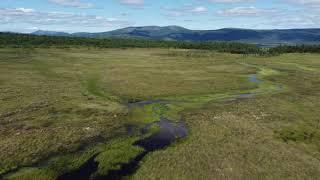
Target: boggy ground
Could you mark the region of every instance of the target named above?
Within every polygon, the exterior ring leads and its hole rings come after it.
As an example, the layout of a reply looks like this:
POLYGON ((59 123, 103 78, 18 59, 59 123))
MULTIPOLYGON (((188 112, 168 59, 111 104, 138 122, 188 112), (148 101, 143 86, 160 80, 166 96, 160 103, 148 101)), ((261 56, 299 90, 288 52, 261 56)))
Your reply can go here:
POLYGON ((120 168, 116 164, 126 162, 144 150, 132 145, 140 136, 136 133, 139 128, 164 116, 178 121, 182 116, 189 129, 189 134, 187 138, 164 150, 153 152, 143 159, 133 179, 258 179, 314 179, 320 175, 319 151, 320 147, 320 119, 318 108, 320 104, 320 68, 319 55, 305 54, 289 54, 273 57, 259 57, 224 54, 205 51, 152 49, 0 49, 0 175, 13 171, 4 178, 11 179, 54 179, 66 172, 77 169, 95 154, 100 153, 95 159, 100 163, 96 175, 104 175, 108 170, 120 168), (158 99, 175 102, 163 106, 157 103, 143 106, 143 108, 131 107, 130 103, 158 99), (264 82, 260 84, 248 80, 251 74, 257 74, 257 78, 264 82), (255 94, 250 98, 239 98, 239 94, 255 94), (129 134, 128 127, 133 128, 129 134))

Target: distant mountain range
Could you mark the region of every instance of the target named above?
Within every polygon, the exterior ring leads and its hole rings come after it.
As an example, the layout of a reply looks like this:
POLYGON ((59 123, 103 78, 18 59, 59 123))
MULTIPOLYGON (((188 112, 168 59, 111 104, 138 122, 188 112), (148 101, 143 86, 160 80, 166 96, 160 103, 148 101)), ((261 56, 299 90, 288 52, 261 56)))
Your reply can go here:
POLYGON ((99 38, 121 37, 122 38, 141 38, 159 40, 166 40, 189 41, 233 41, 249 43, 262 44, 320 44, 320 29, 297 29, 265 30, 241 29, 233 28, 229 28, 214 30, 192 30, 177 26, 167 26, 163 27, 155 26, 146 26, 142 27, 129 27, 112 31, 97 33, 88 33, 84 32, 76 33, 70 33, 49 31, 45 31, 39 30, 30 34, 36 35, 59 36, 76 37, 99 38))

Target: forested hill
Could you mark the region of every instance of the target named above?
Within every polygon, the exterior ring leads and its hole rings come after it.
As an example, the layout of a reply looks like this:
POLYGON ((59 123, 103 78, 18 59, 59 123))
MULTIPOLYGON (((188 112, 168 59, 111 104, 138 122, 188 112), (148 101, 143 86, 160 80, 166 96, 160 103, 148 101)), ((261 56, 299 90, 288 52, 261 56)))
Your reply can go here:
POLYGON ((140 38, 158 40, 167 40, 190 41, 233 41, 266 45, 291 44, 320 44, 320 29, 293 29, 271 30, 258 30, 246 29, 228 28, 216 30, 190 30, 182 27, 176 26, 167 26, 163 27, 155 26, 145 26, 143 27, 130 27, 107 32, 95 33, 73 33, 71 34, 62 32, 44 31, 37 31, 31 34, 38 35, 68 36, 75 37, 106 38, 110 37, 133 38, 140 38))
POLYGON ((256 45, 236 42, 215 42, 211 41, 205 42, 196 42, 176 41, 154 40, 143 39, 125 38, 106 38, 102 39, 96 38, 67 37, 63 36, 48 36, 42 35, 42 36, 26 34, 6 33, 0 33, 0 48, 7 48, 5 47, 14 48, 49 48, 53 47, 62 48, 78 47, 97 48, 171 48, 186 49, 207 50, 211 50, 219 52, 242 54, 271 55, 275 55, 283 53, 320 53, 320 45, 305 45, 291 46, 283 45, 271 48, 263 48, 256 45))
POLYGON ((144 39, 124 38, 106 38, 102 39, 96 38, 69 37, 61 36, 46 36, 44 35, 40 36, 27 34, 5 33, 0 33, 0 47, 21 47, 26 48, 31 47, 40 47, 44 48, 53 47, 65 48, 72 47, 78 47, 83 46, 83 47, 106 48, 169 48, 190 49, 213 50, 221 52, 227 52, 241 54, 247 54, 258 53, 261 49, 257 46, 252 44, 248 44, 235 42, 195 42, 175 41, 153 40, 144 39))

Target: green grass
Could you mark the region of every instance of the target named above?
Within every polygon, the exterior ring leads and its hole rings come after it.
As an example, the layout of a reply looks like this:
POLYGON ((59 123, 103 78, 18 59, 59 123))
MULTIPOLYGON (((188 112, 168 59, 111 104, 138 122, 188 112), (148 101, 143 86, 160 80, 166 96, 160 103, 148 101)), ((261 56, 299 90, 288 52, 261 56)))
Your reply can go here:
MULTIPOLYGON (((110 169, 118 168, 115 164, 119 162, 127 162, 143 150, 130 144, 140 137, 135 133, 128 137, 125 126, 130 125, 140 127, 158 120, 163 117, 178 121, 182 118, 188 126, 189 134, 187 138, 166 149, 149 154, 143 161, 140 168, 132 178, 137 179, 295 179, 316 179, 320 174, 320 137, 319 117, 320 97, 320 69, 319 54, 288 54, 272 57, 259 57, 190 50, 143 49, 12 49, 0 49, 0 175, 18 168, 17 173, 10 174, 9 179, 53 179, 65 172, 77 169, 96 153, 100 153, 96 159, 100 164, 97 174, 104 174, 110 169), (168 104, 156 103, 151 105, 127 107, 125 103, 147 100, 169 100, 168 104), (238 99, 239 94, 255 93, 251 99, 238 99), (248 77, 254 73, 262 83, 249 82, 248 77), (37 167, 32 165, 38 162, 46 162, 47 166, 37 167)), ((157 132, 160 128, 154 125, 150 132, 157 132)))
POLYGON ((86 83, 87 83, 87 89, 90 94, 100 97, 104 98, 107 97, 104 93, 99 86, 99 81, 98 76, 94 76, 90 78, 89 78, 86 83))
POLYGON ((8 177, 7 178, 7 179, 14 180, 32 180, 30 179, 39 180, 54 180, 56 175, 55 174, 54 172, 45 170, 38 168, 26 168, 22 169, 18 172, 8 177))
POLYGON ((132 144, 138 139, 134 138, 130 138, 128 139, 122 139, 118 140, 115 142, 108 143, 108 144, 104 151, 96 157, 96 161, 100 162, 99 163, 98 171, 94 174, 97 175, 106 175, 109 169, 110 170, 119 169, 120 167, 116 164, 120 162, 124 163, 129 161, 131 158, 136 156, 143 151, 145 151, 141 148, 136 146, 132 146, 132 144))
POLYGON ((201 108, 184 112, 184 116, 191 132, 187 139, 166 150, 154 153, 144 160, 142 166, 132 179, 157 179, 161 178, 168 179, 317 179, 320 173, 319 168, 320 164, 319 159, 319 110, 319 72, 319 63, 314 55, 295 54, 269 58, 257 58, 249 57, 241 60, 249 64, 254 64, 258 67, 263 67, 258 76, 266 82, 253 92, 264 92, 270 89, 272 93, 260 93, 254 98, 227 102, 211 103, 201 108), (312 72, 299 69, 294 66, 283 66, 281 61, 288 61, 292 58, 300 58, 301 65, 312 63, 314 68, 318 68, 318 70, 312 72), (280 91, 272 86, 278 84, 285 87, 280 91))
POLYGON ((40 168, 22 168, 17 172, 6 177, 6 179, 12 180, 17 179, 31 180, 35 178, 39 179, 54 179, 58 176, 70 171, 76 170, 81 167, 81 165, 88 161, 90 158, 96 154, 99 154, 95 159, 99 164, 98 171, 92 176, 105 175, 106 172, 111 169, 115 169, 119 168, 116 164, 119 162, 127 162, 133 157, 142 152, 143 149, 131 145, 135 142, 138 138, 118 138, 111 141, 106 144, 99 144, 93 147, 89 147, 81 152, 54 157, 47 162, 46 165, 40 168))

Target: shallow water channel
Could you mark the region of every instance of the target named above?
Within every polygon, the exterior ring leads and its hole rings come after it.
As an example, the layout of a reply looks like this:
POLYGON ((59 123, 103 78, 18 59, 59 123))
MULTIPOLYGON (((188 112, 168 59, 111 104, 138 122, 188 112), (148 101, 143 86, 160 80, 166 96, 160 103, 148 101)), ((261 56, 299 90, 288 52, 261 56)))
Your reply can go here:
MULTIPOLYGON (((87 180, 91 179, 95 180, 122 179, 129 176, 133 175, 139 168, 139 164, 145 156, 154 151, 163 149, 169 146, 173 143, 182 138, 186 137, 188 134, 188 130, 182 118, 178 116, 177 120, 171 119, 167 116, 166 112, 171 111, 170 105, 175 105, 179 106, 183 104, 193 103, 192 102, 186 101, 158 100, 153 100, 149 101, 143 101, 132 103, 127 104, 129 111, 133 111, 134 109, 143 111, 147 106, 152 106, 152 113, 155 114, 151 123, 147 124, 139 130, 140 138, 131 145, 136 146, 143 148, 143 151, 128 162, 120 162, 117 164, 120 168, 113 170, 109 170, 104 176, 92 177, 97 171, 100 163, 95 160, 99 153, 94 155, 85 163, 78 169, 64 174, 57 178, 59 180, 87 180), (157 131, 152 131, 152 127, 157 126, 157 131)), ((255 93, 248 93, 246 94, 236 94, 229 98, 235 99, 250 98, 255 96, 255 93)), ((257 78, 257 74, 253 74, 248 76, 248 81, 259 85, 264 82, 257 78)), ((132 134, 132 129, 128 128, 128 135, 132 134)), ((143 115, 148 116, 147 113, 143 115)), ((225 99, 227 102, 228 98, 225 99)))
MULTIPOLYGON (((134 142, 132 146, 137 146, 141 147, 145 150, 139 154, 126 163, 119 163, 120 168, 115 170, 109 170, 105 176, 101 176, 92 178, 92 179, 97 180, 102 180, 109 179, 116 180, 134 174, 139 167, 139 164, 142 159, 151 152, 165 148, 177 140, 186 137, 188 133, 185 123, 181 120, 177 122, 170 120, 164 117, 160 117, 160 120, 152 123, 147 124, 146 126, 140 129, 140 133, 142 138, 134 142), (146 135, 155 124, 159 129, 154 133, 146 137, 142 135, 146 135)), ((99 154, 96 154, 77 170, 72 172, 67 173, 59 177, 58 180, 68 180, 72 179, 79 180, 86 180, 90 179, 91 175, 97 171, 99 163, 95 161, 95 157, 99 154)), ((139 107, 143 108, 145 106, 154 104, 159 105, 165 105, 165 102, 158 100, 153 101, 145 101, 141 102, 133 103, 129 105, 130 108, 135 107, 135 108, 139 107)))
MULTIPOLYGON (((91 158, 83 165, 77 170, 72 172, 67 173, 59 177, 58 180, 74 180, 72 179, 81 180, 86 180, 90 179, 99 180, 119 180, 134 174, 137 170, 139 168, 139 164, 142 159, 151 152, 158 150, 164 149, 177 140, 186 137, 188 133, 187 127, 186 126, 182 119, 179 121, 174 121, 167 118, 162 114, 160 112, 159 120, 155 122, 147 124, 146 126, 140 129, 141 135, 147 134, 152 126, 156 125, 160 128, 155 133, 147 137, 142 136, 142 138, 133 143, 133 146, 137 146, 141 147, 145 150, 129 161, 130 162, 124 163, 120 163, 118 164, 120 168, 115 170, 109 170, 106 175, 92 178, 91 175, 97 171, 99 164, 95 160, 95 158, 98 154, 95 155, 91 158)), ((180 102, 175 102, 159 100, 152 100, 150 101, 142 101, 128 104, 128 109, 137 108, 143 108, 146 106, 155 105, 156 109, 153 109, 153 111, 157 111, 161 110, 161 107, 167 107, 168 104, 173 103, 182 103, 180 102)), ((248 76, 249 81, 258 85, 262 83, 262 81, 258 79, 256 73, 248 76)), ((240 98, 250 98, 256 95, 253 93, 248 93, 246 94, 238 94, 237 97, 240 98)))

